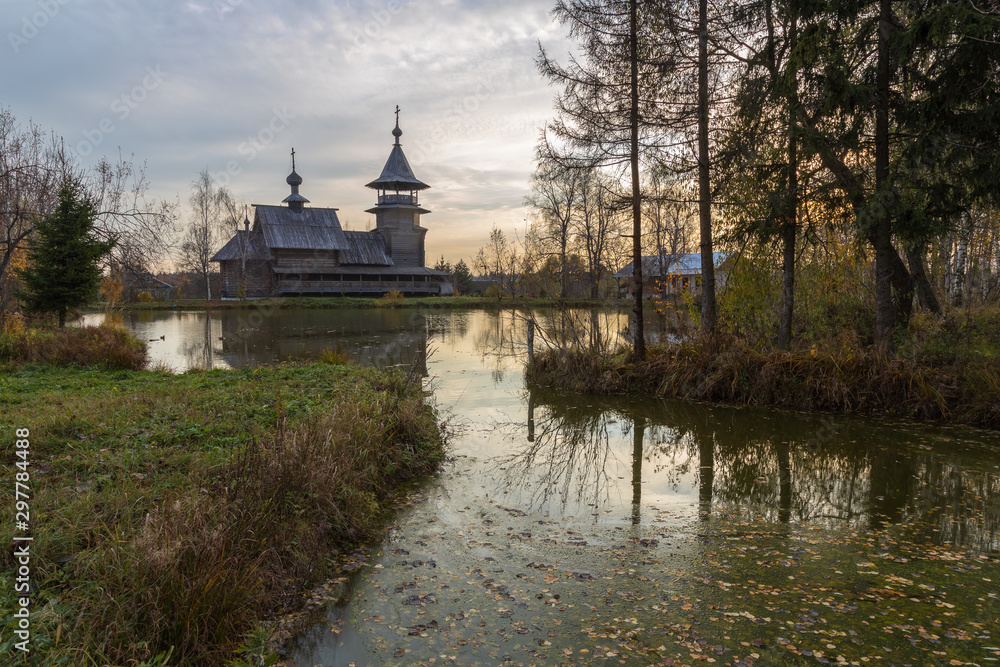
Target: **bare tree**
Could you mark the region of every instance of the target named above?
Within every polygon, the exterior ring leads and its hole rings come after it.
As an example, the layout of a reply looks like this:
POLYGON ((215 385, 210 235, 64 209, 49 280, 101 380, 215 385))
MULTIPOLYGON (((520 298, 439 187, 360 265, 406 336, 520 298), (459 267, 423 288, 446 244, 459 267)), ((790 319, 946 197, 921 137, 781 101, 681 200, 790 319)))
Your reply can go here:
POLYGON ((652 169, 646 184, 646 237, 651 247, 651 253, 657 258, 655 264, 657 275, 661 281, 668 272, 671 264, 682 254, 687 253, 692 243, 692 228, 694 224, 694 211, 691 204, 683 200, 691 198, 686 189, 680 182, 667 180, 661 171, 652 169))
POLYGON ((591 298, 598 298, 600 285, 607 273, 611 263, 616 240, 621 238, 626 223, 622 203, 622 197, 617 191, 617 183, 602 171, 595 169, 582 172, 579 202, 573 221, 573 229, 577 244, 581 247, 586 260, 591 298))
POLYGON ((115 161, 103 157, 94 168, 88 171, 77 170, 95 205, 97 217, 94 228, 98 236, 106 240, 114 238, 117 242, 107 261, 112 271, 136 276, 151 272, 160 261, 168 255, 177 231, 177 203, 148 196, 150 184, 145 174, 145 163, 136 166, 133 155, 126 159, 120 154, 115 161))
POLYGON ((163 256, 174 233, 176 204, 149 197, 144 167, 135 165, 132 158, 103 159, 93 168, 85 169, 67 152, 61 139, 53 133, 47 133, 32 123, 19 125, 9 110, 0 108, 0 313, 10 310, 14 271, 25 259, 25 249, 34 231, 36 221, 50 212, 55 204, 59 184, 68 179, 80 183, 95 206, 95 235, 105 241, 116 239, 115 248, 105 261, 114 272, 119 267, 134 271, 147 270, 163 256))
POLYGON ((556 98, 557 118, 548 126, 545 144, 550 155, 568 166, 587 167, 596 165, 619 169, 631 192, 633 260, 634 264, 633 355, 639 360, 645 356, 642 291, 640 162, 653 152, 664 149, 670 142, 663 135, 663 81, 674 65, 669 60, 679 53, 660 47, 662 28, 651 19, 656 10, 654 3, 635 0, 559 0, 553 14, 570 28, 570 35, 580 41, 586 59, 572 59, 567 66, 560 66, 542 50, 538 59, 539 68, 545 77, 565 88, 556 98), (556 146, 549 139, 549 134, 565 146, 556 146))
POLYGON ((479 250, 474 261, 474 268, 484 278, 493 282, 502 291, 510 294, 514 293, 517 276, 518 257, 516 247, 508 241, 503 231, 495 226, 491 229, 490 242, 479 250))
POLYGON ((206 285, 206 298, 211 300, 211 266, 210 259, 218 248, 219 239, 226 222, 226 218, 233 207, 232 198, 227 188, 216 184, 208 169, 204 169, 192 184, 192 191, 189 201, 193 210, 192 219, 187 228, 181 247, 180 263, 182 268, 202 276, 206 285))
POLYGON ((553 254, 559 257, 560 290, 560 299, 567 299, 567 252, 570 242, 572 224, 580 198, 582 181, 590 176, 579 170, 566 167, 540 154, 536 170, 531 179, 532 193, 525 200, 525 204, 536 209, 541 215, 541 229, 537 239, 545 246, 555 249, 553 254))
POLYGON ((9 311, 13 291, 14 274, 26 262, 26 246, 37 220, 47 215, 55 205, 57 192, 65 167, 65 156, 57 137, 45 133, 37 126, 30 123, 25 127, 19 126, 8 110, 0 109, 0 313, 9 311))
POLYGON ((227 189, 220 188, 222 216, 220 225, 221 241, 225 242, 228 237, 236 240, 236 249, 240 262, 239 271, 237 277, 237 293, 242 298, 246 295, 247 263, 251 253, 250 240, 250 222, 248 216, 250 206, 248 202, 236 200, 227 189))

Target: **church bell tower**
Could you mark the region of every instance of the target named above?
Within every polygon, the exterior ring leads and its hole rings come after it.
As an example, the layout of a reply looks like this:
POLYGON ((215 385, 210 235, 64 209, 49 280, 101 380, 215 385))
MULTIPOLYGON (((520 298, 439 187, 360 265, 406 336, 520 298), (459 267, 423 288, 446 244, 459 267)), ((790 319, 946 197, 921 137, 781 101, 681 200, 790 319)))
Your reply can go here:
POLYGON ((376 231, 383 237, 387 252, 396 266, 425 267, 425 256, 424 241, 427 230, 420 226, 420 215, 431 212, 419 206, 418 193, 430 187, 416 178, 402 150, 400 139, 402 132, 399 126, 399 106, 396 110, 396 126, 391 132, 395 139, 390 155, 379 177, 365 186, 377 191, 377 205, 365 212, 376 214, 376 231))

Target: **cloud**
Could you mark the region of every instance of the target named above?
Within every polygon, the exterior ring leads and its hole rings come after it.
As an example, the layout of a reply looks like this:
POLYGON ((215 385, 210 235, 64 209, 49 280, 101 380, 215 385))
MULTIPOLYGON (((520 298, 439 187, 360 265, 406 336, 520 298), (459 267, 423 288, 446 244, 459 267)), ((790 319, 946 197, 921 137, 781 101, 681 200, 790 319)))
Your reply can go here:
MULTIPOLYGON (((148 163, 155 195, 186 201, 191 181, 204 167, 221 174, 235 160, 240 172, 230 178, 237 196, 258 203, 276 203, 285 197, 290 147, 295 146, 305 195, 316 205, 333 205, 361 228, 375 197, 363 185, 378 174, 389 152, 396 103, 401 107, 402 142, 418 176, 433 186, 421 199, 434 213, 426 218, 429 256, 468 257, 484 242, 494 221, 514 226, 526 216, 521 208, 539 128, 551 115, 552 91, 536 72, 534 62, 539 38, 555 53, 569 49, 564 30, 549 15, 550 1, 420 0, 314 0, 277 4, 259 0, 48 0, 59 8, 16 52, 5 38, 0 74, 5 83, 4 100, 18 119, 51 127, 75 147, 109 119, 115 126, 83 161, 122 151, 148 163), (151 67, 166 73, 161 85, 146 91, 124 119, 114 105, 141 87, 151 67), (292 117, 280 131, 265 131, 282 108, 292 117), (436 234, 461 227, 463 234, 436 234)), ((15 36, 40 8, 43 0, 20 0, 0 4, 0 26, 15 36)))

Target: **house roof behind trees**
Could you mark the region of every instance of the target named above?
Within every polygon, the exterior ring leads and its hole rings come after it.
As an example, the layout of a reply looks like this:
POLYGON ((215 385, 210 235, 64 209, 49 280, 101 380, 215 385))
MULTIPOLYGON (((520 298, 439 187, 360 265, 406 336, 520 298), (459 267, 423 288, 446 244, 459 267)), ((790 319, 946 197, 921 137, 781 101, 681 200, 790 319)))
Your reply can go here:
MULTIPOLYGON (((701 253, 686 253, 684 254, 668 254, 644 256, 642 260, 642 270, 643 276, 681 275, 701 275, 701 253)), ((630 262, 611 277, 616 278, 633 278, 633 266, 634 262, 630 262)), ((728 259, 729 253, 723 252, 713 252, 714 264, 717 268, 728 259)))

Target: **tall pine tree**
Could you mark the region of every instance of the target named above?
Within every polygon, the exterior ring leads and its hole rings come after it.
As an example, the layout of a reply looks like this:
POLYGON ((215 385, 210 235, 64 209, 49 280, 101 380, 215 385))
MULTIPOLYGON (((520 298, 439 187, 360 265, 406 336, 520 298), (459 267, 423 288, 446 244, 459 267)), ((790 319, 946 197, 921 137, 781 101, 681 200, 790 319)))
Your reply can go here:
POLYGON ((67 310, 83 305, 97 293, 102 275, 98 261, 112 250, 116 241, 101 241, 93 235, 95 208, 78 183, 67 179, 60 188, 58 205, 52 213, 38 221, 30 248, 28 267, 19 275, 22 285, 20 296, 27 311, 37 313, 54 313, 58 315, 60 328, 64 327, 67 310))

